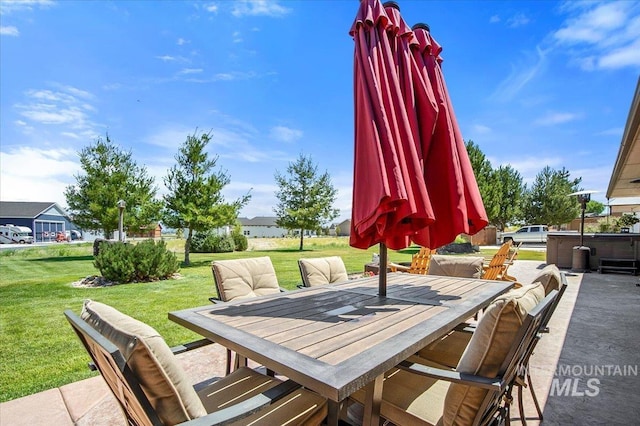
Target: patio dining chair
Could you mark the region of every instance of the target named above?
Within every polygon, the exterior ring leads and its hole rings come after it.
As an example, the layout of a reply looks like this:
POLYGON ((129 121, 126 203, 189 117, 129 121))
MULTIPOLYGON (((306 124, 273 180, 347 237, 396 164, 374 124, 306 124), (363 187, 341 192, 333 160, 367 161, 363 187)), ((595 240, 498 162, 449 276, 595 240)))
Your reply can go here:
MULTIPOLYGON (((212 262, 212 272, 218 297, 208 298, 213 303, 226 302, 285 292, 279 285, 273 264, 268 256, 263 257, 227 260, 217 260, 212 262)), ((231 373, 232 354, 231 350, 227 348, 226 374, 231 373)), ((240 365, 240 359, 236 356, 234 364, 236 368, 240 365)))
MULTIPOLYGON (((538 284, 523 287, 518 294, 498 298, 488 307, 456 367, 450 368, 415 355, 402 362, 385 374, 380 405, 381 416, 396 425, 423 425, 450 424, 485 425, 502 422, 509 424, 512 393, 519 369, 523 364, 527 352, 544 316, 558 294, 555 290, 545 298, 542 286, 538 284)), ((362 404, 366 394, 366 390, 361 390, 352 395, 352 399, 362 404)))
POLYGON ((331 257, 313 258, 304 258, 298 260, 298 264, 301 275, 303 286, 308 287, 346 281, 349 279, 346 268, 342 259, 340 256, 329 256, 331 257))
POLYGON ((418 253, 417 253, 412 256, 412 260, 410 266, 389 262, 388 265, 391 272, 404 272, 414 274, 426 275, 429 270, 431 257, 436 253, 436 249, 430 249, 425 247, 421 247, 418 253))
MULTIPOLYGON (((530 374, 529 359, 534 352, 535 346, 544 333, 548 332, 548 323, 567 287, 566 275, 561 273, 555 265, 547 265, 532 281, 532 285, 541 285, 544 290, 545 295, 549 295, 552 291, 557 291, 557 296, 548 310, 546 310, 538 331, 523 363, 525 367, 518 370, 518 379, 516 383, 518 390, 518 400, 521 419, 525 419, 522 393, 524 387, 528 387, 538 414, 538 418, 542 421, 543 415, 537 399, 530 374)), ((418 352, 419 357, 449 368, 455 368, 478 325, 463 323, 442 338, 418 352)), ((524 286, 517 284, 517 288, 500 297, 509 297, 514 294, 519 294, 524 286)))
POLYGON ((255 424, 266 425, 281 424, 320 425, 327 414, 327 402, 325 398, 302 388, 293 381, 282 381, 247 368, 241 368, 213 383, 209 380, 193 387, 173 354, 203 346, 208 341, 200 341, 171 349, 153 328, 122 313, 110 306, 98 302, 87 300, 84 304, 80 317, 70 310, 65 311, 65 315, 93 361, 91 365, 99 371, 122 409, 128 424, 134 426, 161 425, 238 425, 255 424))

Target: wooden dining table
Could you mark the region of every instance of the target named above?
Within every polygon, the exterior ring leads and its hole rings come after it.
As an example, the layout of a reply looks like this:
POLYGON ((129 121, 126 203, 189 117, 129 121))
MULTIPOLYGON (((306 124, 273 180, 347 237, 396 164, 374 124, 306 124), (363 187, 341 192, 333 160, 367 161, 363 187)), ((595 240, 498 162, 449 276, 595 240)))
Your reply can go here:
POLYGON ((364 386, 367 394, 363 424, 378 424, 384 372, 406 359, 488 305, 492 300, 512 287, 514 283, 510 282, 399 273, 390 273, 387 278, 387 296, 378 296, 378 277, 370 277, 333 284, 306 288, 300 290, 183 310, 169 313, 169 319, 258 363, 329 399, 329 425, 336 425, 344 401, 353 393, 364 386))

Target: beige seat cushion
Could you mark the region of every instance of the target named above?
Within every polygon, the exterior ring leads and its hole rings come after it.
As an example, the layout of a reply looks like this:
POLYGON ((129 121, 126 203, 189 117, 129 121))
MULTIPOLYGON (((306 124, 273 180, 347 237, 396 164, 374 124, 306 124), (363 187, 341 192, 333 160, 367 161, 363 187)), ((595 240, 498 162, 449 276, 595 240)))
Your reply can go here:
POLYGON ((131 369, 137 377, 144 392, 164 424, 175 424, 206 415, 206 410, 181 367, 176 362, 173 353, 159 333, 150 326, 130 317, 107 305, 87 299, 84 304, 81 317, 101 334, 119 348, 131 369))
MULTIPOLYGON (((383 397, 380 410, 382 416, 397 425, 434 425, 442 423, 442 416, 444 409, 445 397, 450 386, 450 382, 434 379, 394 368, 385 373, 385 378, 383 386, 383 397)), ((360 389, 350 397, 363 405, 366 397, 364 389, 360 389)), ((437 368, 447 369, 447 367, 425 360, 421 360, 427 365, 437 368)))
POLYGON ((553 290, 560 290, 561 280, 560 272, 558 268, 555 264, 548 264, 532 281, 532 283, 540 282, 544 287, 545 291, 545 295, 547 295, 553 290))
POLYGON ((299 259, 299 266, 304 284, 308 287, 338 282, 347 281, 348 277, 345 265, 340 256, 332 256, 331 257, 315 258, 299 259))
MULTIPOLYGON (((517 334, 528 312, 536 306, 544 297, 544 289, 541 283, 533 283, 509 292, 495 299, 483 314, 474 333, 457 366, 456 371, 492 378, 496 377, 500 368, 513 344, 517 334)), ((480 389, 458 384, 452 384, 449 389, 445 401, 444 424, 471 424, 476 416, 487 391, 480 389)))
POLYGON ((433 275, 448 276, 468 278, 480 278, 482 274, 483 258, 479 257, 444 255, 433 255, 431 258, 428 274, 433 275))
POLYGON ((265 257, 216 261, 212 262, 212 268, 217 287, 221 300, 228 301, 278 293, 280 292, 276 274, 271 261, 269 257, 265 257))
MULTIPOLYGON (((327 414, 327 400, 319 395, 300 388, 280 399, 265 410, 261 410, 249 416, 228 424, 236 426, 242 426, 250 424, 256 420, 258 424, 269 425, 280 425, 291 424, 295 425, 320 424, 327 414)), ((197 392, 207 412, 211 413, 226 408, 234 404, 264 392, 280 383, 280 380, 258 373, 246 367, 242 367, 229 375, 218 380, 212 384, 202 386, 196 385, 197 392)))

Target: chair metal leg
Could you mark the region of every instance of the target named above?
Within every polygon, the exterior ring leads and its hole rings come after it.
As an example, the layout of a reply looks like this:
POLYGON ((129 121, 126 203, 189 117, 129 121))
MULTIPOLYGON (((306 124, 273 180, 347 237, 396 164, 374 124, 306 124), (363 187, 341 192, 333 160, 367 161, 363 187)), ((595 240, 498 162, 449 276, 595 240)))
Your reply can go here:
POLYGON ((534 389, 532 385, 532 380, 530 375, 527 371, 527 380, 530 391, 531 394, 538 414, 538 417, 541 423, 543 420, 543 414, 536 396, 534 389))
POLYGON ((226 349, 226 356, 227 354, 226 361, 226 375, 229 375, 231 371, 231 361, 232 353, 230 349, 226 349))
POLYGON ((518 388, 518 400, 519 412, 522 425, 526 425, 526 419, 524 411, 523 398, 523 385, 519 383, 518 388))

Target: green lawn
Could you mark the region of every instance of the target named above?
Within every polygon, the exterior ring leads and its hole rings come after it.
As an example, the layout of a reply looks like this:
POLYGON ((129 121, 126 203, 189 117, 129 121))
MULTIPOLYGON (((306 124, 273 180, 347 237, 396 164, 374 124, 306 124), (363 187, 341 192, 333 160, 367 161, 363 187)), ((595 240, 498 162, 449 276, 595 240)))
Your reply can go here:
MULTIPOLYGON (((75 288, 71 283, 98 272, 93 266, 92 246, 88 244, 74 245, 53 245, 49 247, 0 251, 0 298, 2 305, 0 313, 0 402, 56 387, 95 375, 86 368, 88 356, 62 314, 65 309, 72 309, 79 314, 83 300, 89 298, 106 303, 156 328, 165 338, 170 346, 198 338, 197 336, 167 319, 167 312, 208 304, 208 297, 215 295, 210 263, 215 259, 221 259, 269 256, 273 263, 281 286, 293 291, 300 282, 297 258, 341 255, 349 272, 360 272, 378 248, 374 247, 367 251, 350 248, 345 238, 315 238, 305 240, 305 251, 299 252, 297 239, 279 239, 267 240, 272 247, 268 250, 260 250, 220 254, 191 254, 191 266, 180 268, 181 279, 98 288, 75 288)), ((544 260, 544 254, 520 250, 519 259, 544 260)), ((411 254, 390 252, 389 259, 396 262, 410 261, 411 254)), ((168 245, 182 259, 182 241, 169 241, 168 245)), ((491 256, 492 252, 488 251, 482 255, 491 256)))

